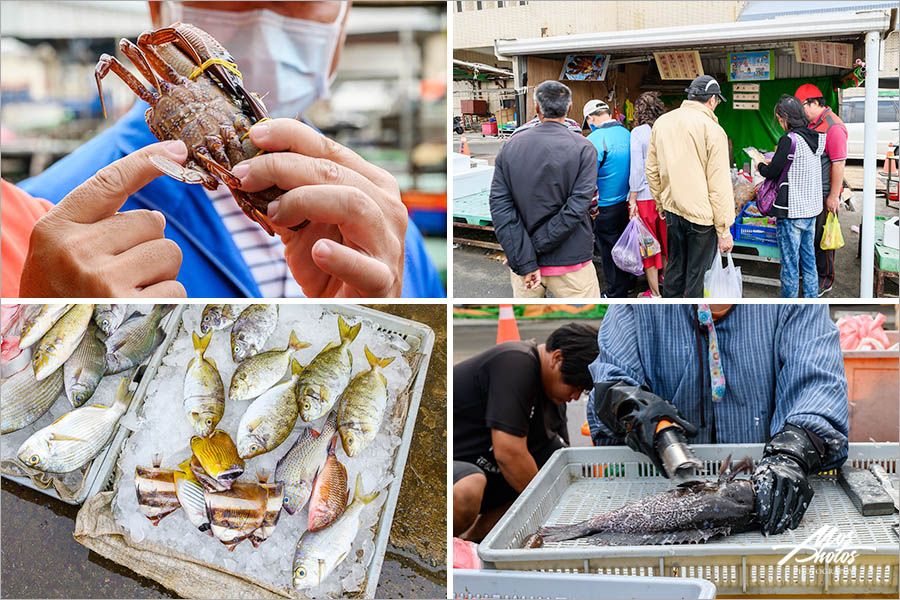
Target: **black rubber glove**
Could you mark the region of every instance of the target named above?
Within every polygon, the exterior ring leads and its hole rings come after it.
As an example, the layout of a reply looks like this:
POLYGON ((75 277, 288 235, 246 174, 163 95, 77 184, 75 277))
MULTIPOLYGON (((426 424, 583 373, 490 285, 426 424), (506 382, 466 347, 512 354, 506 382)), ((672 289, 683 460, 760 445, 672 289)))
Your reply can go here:
POLYGON ((814 495, 807 476, 818 472, 823 464, 824 444, 816 434, 788 423, 782 431, 775 435, 765 447, 764 456, 751 477, 757 491, 755 509, 763 534, 777 534, 797 527, 806 511, 814 495))
POLYGON ((640 387, 628 385, 622 382, 600 382, 595 385, 594 394, 594 408, 599 419, 615 434, 623 437, 629 447, 648 456, 662 476, 668 477, 655 447, 654 439, 659 420, 668 420, 681 426, 688 437, 695 437, 698 432, 697 427, 684 419, 673 405, 664 399, 640 387))

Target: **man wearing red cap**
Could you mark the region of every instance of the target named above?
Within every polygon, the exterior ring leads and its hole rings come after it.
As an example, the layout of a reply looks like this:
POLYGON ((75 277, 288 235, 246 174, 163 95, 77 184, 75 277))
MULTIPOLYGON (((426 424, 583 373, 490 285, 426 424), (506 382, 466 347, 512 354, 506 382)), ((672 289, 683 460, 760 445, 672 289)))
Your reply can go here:
POLYGON ((810 122, 809 127, 818 132, 826 134, 825 152, 822 156, 822 178, 824 207, 816 222, 815 249, 817 268, 819 279, 819 297, 832 290, 834 278, 834 250, 821 250, 820 245, 828 212, 838 213, 840 192, 842 187, 844 168, 847 155, 847 130, 843 122, 827 105, 820 89, 812 84, 802 84, 794 94, 803 104, 806 115, 810 122))

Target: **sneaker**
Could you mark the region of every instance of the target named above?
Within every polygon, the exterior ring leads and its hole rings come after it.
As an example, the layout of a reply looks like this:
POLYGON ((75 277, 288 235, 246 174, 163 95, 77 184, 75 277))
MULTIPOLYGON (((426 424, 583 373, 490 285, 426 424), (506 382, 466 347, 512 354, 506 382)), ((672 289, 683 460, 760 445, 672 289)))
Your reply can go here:
POLYGON ((822 297, 825 294, 831 291, 832 291, 832 284, 826 285, 828 286, 823 285, 819 286, 818 291, 818 297, 822 297))
POLYGON ((639 298, 657 298, 660 296, 656 296, 651 292, 653 291, 649 289, 644 292, 638 295, 639 298))

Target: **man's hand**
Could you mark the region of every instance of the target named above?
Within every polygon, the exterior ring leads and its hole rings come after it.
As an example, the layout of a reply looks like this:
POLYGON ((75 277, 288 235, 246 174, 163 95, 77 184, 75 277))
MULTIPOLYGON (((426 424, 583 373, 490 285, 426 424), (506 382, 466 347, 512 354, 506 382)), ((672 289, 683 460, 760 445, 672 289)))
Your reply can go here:
POLYGON ((541 276, 539 268, 538 270, 529 273, 524 276, 524 284, 526 290, 532 290, 541 285, 541 276))
POLYGON ((730 233, 726 231, 725 235, 720 235, 718 238, 718 247, 720 252, 725 253, 730 252, 733 248, 734 244, 733 239, 730 233))
POLYGON ((636 200, 629 200, 628 207, 629 219, 633 219, 634 217, 638 215, 638 208, 636 200))
POLYGON ((286 245, 285 256, 294 277, 309 297, 397 297, 401 296, 404 260, 404 243, 408 218, 395 179, 386 171, 369 163, 349 149, 329 139, 299 121, 281 118, 253 126, 249 138, 258 147, 271 153, 248 160, 234 168, 234 172, 242 181, 241 189, 250 192, 260 191, 274 185, 287 191, 268 206, 268 217, 286 245), (307 219, 312 223, 298 231, 289 230, 307 219))
POLYGON ((839 197, 839 193, 832 190, 825 199, 825 209, 837 215, 839 208, 840 202, 839 197))
POLYGON ((182 260, 181 251, 176 243, 164 237, 165 217, 157 211, 137 210, 118 213, 126 198, 162 174, 149 160, 150 155, 160 155, 181 163, 187 158, 187 150, 183 142, 173 141, 152 144, 108 165, 72 191, 36 223, 32 232, 20 284, 20 297, 186 297, 185 289, 176 279, 182 260))

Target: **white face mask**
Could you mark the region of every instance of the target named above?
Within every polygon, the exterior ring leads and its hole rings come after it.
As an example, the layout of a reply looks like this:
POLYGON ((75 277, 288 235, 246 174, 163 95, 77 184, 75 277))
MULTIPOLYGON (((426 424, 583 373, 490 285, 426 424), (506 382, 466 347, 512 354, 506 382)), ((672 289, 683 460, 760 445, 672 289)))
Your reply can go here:
POLYGON ((246 88, 265 97, 263 101, 271 117, 296 117, 318 99, 329 97, 332 78, 329 73, 341 32, 341 28, 346 9, 346 2, 341 2, 340 12, 333 23, 325 24, 303 19, 286 17, 266 9, 251 10, 238 13, 185 6, 180 3, 164 2, 164 26, 179 20, 196 26, 208 32, 231 53, 243 76, 246 88))

